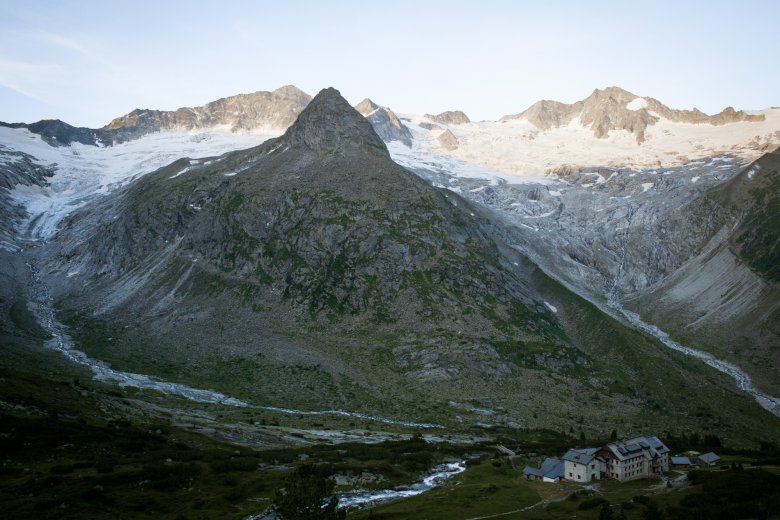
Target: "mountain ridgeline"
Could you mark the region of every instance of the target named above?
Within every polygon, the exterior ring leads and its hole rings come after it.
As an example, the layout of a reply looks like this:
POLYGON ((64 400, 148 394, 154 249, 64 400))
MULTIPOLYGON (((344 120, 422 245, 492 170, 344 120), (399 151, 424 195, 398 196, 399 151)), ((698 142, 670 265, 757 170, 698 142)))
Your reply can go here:
POLYGON ((519 119, 529 121, 542 131, 567 125, 577 117, 582 125, 591 128, 597 138, 606 138, 611 130, 624 130, 633 134, 638 144, 644 142, 647 127, 656 123, 662 118, 670 121, 686 123, 720 125, 741 121, 763 121, 765 116, 751 114, 728 107, 718 114, 710 116, 695 108, 691 110, 679 110, 671 109, 656 99, 639 97, 618 87, 609 87, 603 90, 597 89, 586 99, 570 104, 549 100, 538 101, 521 113, 502 117, 501 122, 519 119))
POLYGON ((82 349, 116 367, 216 389, 257 403, 310 408, 342 408, 443 424, 489 422, 517 427, 568 427, 575 421, 592 434, 611 431, 619 419, 628 429, 652 420, 659 427, 701 428, 715 417, 725 430, 750 424, 759 435, 764 429, 755 411, 725 378, 714 378, 707 368, 660 346, 652 339, 608 317, 546 275, 529 260, 504 243, 501 223, 451 191, 434 188, 392 161, 383 142, 369 122, 333 89, 325 89, 312 100, 283 135, 250 149, 201 160, 181 159, 69 216, 42 259, 62 317, 82 349), (700 417, 670 410, 694 383, 706 390, 685 397, 685 405, 709 410, 700 417), (708 397, 716 392, 722 405, 714 409, 708 397))

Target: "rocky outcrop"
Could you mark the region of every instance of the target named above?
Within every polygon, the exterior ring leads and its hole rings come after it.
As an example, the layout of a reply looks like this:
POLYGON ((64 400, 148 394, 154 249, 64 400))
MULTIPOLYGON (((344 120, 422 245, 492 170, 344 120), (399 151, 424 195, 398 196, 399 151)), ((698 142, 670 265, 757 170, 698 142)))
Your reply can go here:
POLYGON ((372 125, 377 134, 386 142, 399 141, 407 146, 411 146, 412 141, 412 137, 411 133, 395 114, 388 108, 377 105, 367 97, 354 108, 367 119, 372 125))
POLYGON ((22 127, 33 133, 40 135, 42 139, 50 145, 56 147, 69 145, 72 143, 79 143, 87 145, 100 145, 111 144, 112 142, 125 140, 121 134, 124 132, 107 131, 82 127, 74 127, 69 124, 59 120, 42 120, 32 124, 20 123, 13 123, 11 124, 0 122, 0 126, 17 129, 22 127))
POLYGON ((642 98, 617 87, 610 87, 603 90, 596 89, 587 99, 570 104, 547 100, 539 101, 520 114, 503 116, 500 121, 507 121, 520 119, 529 121, 541 130, 547 130, 568 125, 576 118, 584 126, 592 129, 597 138, 606 138, 612 130, 620 130, 627 131, 635 136, 637 143, 644 142, 647 127, 656 123, 662 118, 675 122, 718 125, 743 121, 764 121, 764 115, 753 115, 728 107, 718 114, 710 116, 696 109, 688 111, 671 109, 653 98, 642 98))
POLYGON ((277 145, 281 147, 286 145, 292 147, 304 146, 313 151, 320 153, 336 153, 347 154, 370 150, 378 152, 384 157, 389 158, 386 146, 367 118, 361 116, 360 112, 349 105, 335 88, 327 88, 322 90, 311 104, 297 119, 294 125, 288 128, 284 135, 279 138, 277 145))
POLYGON ((11 191, 18 186, 45 186, 48 178, 54 174, 54 168, 42 166, 34 157, 22 152, 11 150, 0 143, 0 248, 14 250, 18 248, 16 227, 27 214, 24 208, 14 201, 11 196, 11 191))
POLYGON ((20 123, 11 124, 0 122, 0 126, 23 128, 40 135, 51 146, 65 146, 75 143, 90 145, 109 145, 139 138, 147 134, 160 131, 186 131, 207 129, 223 125, 229 126, 233 132, 266 128, 280 131, 288 128, 312 98, 295 86, 285 86, 270 92, 261 91, 250 94, 241 94, 220 99, 202 106, 193 108, 184 107, 173 111, 138 109, 113 120, 101 129, 74 127, 59 120, 43 120, 32 124, 20 123))
POLYGON ((425 114, 425 117, 435 122, 447 125, 456 125, 469 123, 471 121, 464 112, 457 110, 459 111, 446 111, 436 115, 430 114, 425 114))
POLYGON ((449 151, 452 151, 457 149, 459 145, 457 137, 447 128, 437 139, 438 143, 445 149, 449 151))

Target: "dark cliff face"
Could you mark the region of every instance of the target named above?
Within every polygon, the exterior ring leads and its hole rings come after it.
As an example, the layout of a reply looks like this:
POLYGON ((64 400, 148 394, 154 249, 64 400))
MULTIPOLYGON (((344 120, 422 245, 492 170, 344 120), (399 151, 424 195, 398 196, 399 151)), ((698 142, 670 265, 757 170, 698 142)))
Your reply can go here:
POLYGON ((384 143, 367 120, 343 98, 337 90, 331 87, 323 90, 315 97, 306 109, 280 139, 289 146, 296 147, 302 146, 318 152, 347 154, 368 151, 379 153, 389 160, 389 155, 384 143))

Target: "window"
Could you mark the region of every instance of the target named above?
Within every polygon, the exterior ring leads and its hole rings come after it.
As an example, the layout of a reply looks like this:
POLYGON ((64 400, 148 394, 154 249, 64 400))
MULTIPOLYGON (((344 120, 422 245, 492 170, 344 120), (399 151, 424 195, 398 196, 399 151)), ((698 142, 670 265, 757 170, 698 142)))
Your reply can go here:
POLYGON ((577 475, 577 478, 578 480, 581 479, 581 475, 577 475))

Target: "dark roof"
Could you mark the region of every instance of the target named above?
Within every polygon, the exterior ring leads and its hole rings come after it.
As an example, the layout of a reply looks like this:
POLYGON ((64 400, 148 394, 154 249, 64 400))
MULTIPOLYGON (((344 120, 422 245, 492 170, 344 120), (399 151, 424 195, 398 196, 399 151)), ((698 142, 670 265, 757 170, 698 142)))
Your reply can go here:
POLYGON ((648 459, 668 453, 669 449, 655 436, 649 437, 639 437, 609 444, 605 447, 612 452, 618 460, 622 460, 640 455, 648 459))
POLYGON ((526 466, 523 471, 526 476, 530 475, 552 479, 562 478, 564 475, 564 464, 563 460, 556 458, 546 458, 539 469, 526 466))
POLYGON ((595 448, 588 448, 586 449, 571 449, 565 453, 562 460, 567 460, 576 463, 587 465, 594 459, 594 455, 596 450, 595 448))
POLYGON ((541 471, 539 469, 530 467, 531 466, 526 466, 523 470, 524 475, 529 476, 527 475, 532 475, 537 477, 541 477, 542 475, 541 471))
POLYGON ((708 463, 714 463, 720 461, 720 457, 714 453, 712 452, 708 452, 710 453, 703 454, 698 457, 698 458, 701 462, 708 463))
POLYGON ((548 458, 542 463, 541 470, 544 477, 552 479, 559 478, 563 478, 565 471, 564 464, 563 460, 556 458, 548 458))

